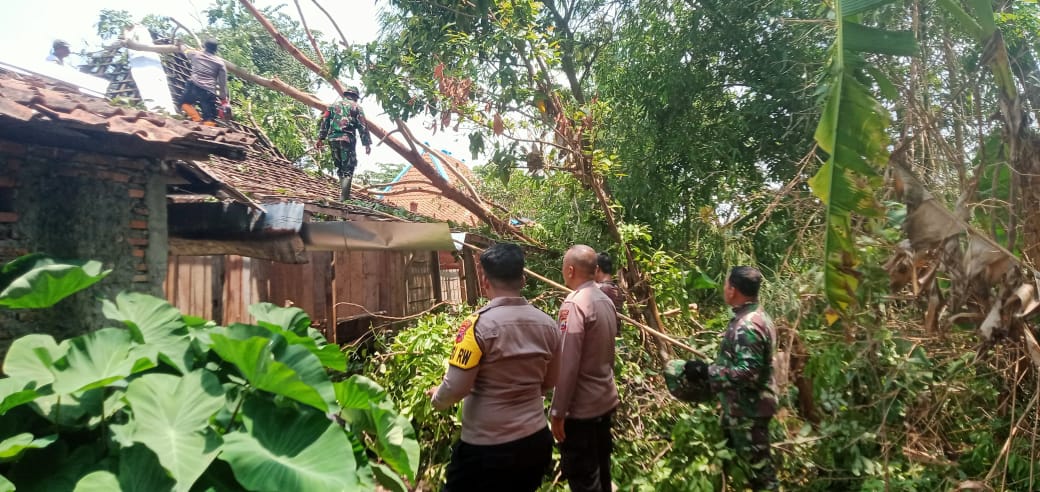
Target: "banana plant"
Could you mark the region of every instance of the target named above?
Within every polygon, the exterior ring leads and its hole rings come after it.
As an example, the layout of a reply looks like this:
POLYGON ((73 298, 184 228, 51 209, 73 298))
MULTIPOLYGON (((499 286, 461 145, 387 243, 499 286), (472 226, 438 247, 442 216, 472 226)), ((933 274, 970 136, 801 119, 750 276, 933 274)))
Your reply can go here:
POLYGON ((821 150, 827 154, 826 162, 808 182, 812 190, 825 206, 826 212, 824 291, 831 306, 840 312, 845 312, 857 303, 857 291, 860 283, 859 262, 852 222, 854 216, 879 217, 885 212, 875 195, 883 184, 881 171, 888 161, 887 146, 890 140, 886 132, 890 122, 888 110, 875 98, 867 84, 875 83, 881 88, 893 86, 880 71, 868 65, 861 54, 872 53, 900 56, 914 56, 919 50, 912 32, 887 30, 860 24, 860 15, 889 3, 894 0, 835 0, 833 6, 835 39, 830 49, 830 58, 822 80, 821 92, 825 99, 815 138, 821 150))

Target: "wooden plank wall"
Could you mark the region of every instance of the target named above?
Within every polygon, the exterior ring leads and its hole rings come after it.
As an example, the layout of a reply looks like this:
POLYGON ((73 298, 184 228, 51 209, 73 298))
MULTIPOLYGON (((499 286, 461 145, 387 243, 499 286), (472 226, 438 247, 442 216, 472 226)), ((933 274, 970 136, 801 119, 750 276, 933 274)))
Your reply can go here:
POLYGON ((365 311, 384 312, 387 316, 400 317, 427 309, 434 301, 432 268, 437 268, 434 255, 424 252, 414 253, 363 251, 345 252, 308 252, 310 262, 303 264, 284 264, 234 255, 220 256, 170 256, 165 289, 167 299, 184 313, 215 320, 223 324, 255 322, 248 312, 249 305, 261 302, 269 302, 283 307, 287 301, 307 312, 314 323, 327 329, 332 329, 332 306, 334 302, 360 305, 365 308, 343 304, 338 307, 335 317, 340 319, 361 314, 365 311))
POLYGON ((223 273, 224 257, 220 256, 170 256, 167 275, 164 284, 164 290, 167 300, 185 314, 204 318, 208 320, 214 319, 214 313, 222 316, 221 305, 223 301, 219 284, 214 282, 214 278, 219 278, 223 273))

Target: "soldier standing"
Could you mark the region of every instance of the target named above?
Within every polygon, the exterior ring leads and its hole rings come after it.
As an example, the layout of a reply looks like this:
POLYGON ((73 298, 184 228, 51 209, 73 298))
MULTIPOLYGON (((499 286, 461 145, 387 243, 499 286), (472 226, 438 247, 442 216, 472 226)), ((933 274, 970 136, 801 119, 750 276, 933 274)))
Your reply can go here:
POLYGON ((562 271, 566 286, 574 291, 568 295, 560 309, 559 324, 564 337, 559 376, 550 411, 552 432, 560 446, 562 472, 573 492, 611 492, 612 417, 619 401, 613 370, 615 359, 615 340, 618 330, 618 319, 612 300, 600 290, 594 280, 597 264, 597 253, 586 245, 575 245, 565 253, 562 271))
POLYGON ((204 125, 215 126, 215 120, 218 115, 218 101, 226 112, 228 105, 227 71, 224 60, 216 55, 218 48, 217 40, 209 39, 204 42, 204 51, 192 50, 185 53, 191 62, 192 68, 191 78, 187 83, 179 101, 181 109, 194 121, 202 121, 204 125), (201 116, 195 107, 197 103, 202 111, 201 116))
POLYGON ((359 92, 356 87, 347 87, 344 91, 343 98, 328 107, 324 113, 320 126, 317 147, 320 152, 323 147, 325 139, 329 140, 332 156, 341 185, 341 201, 348 201, 351 191, 351 181, 357 165, 356 145, 357 139, 355 129, 360 135, 361 143, 365 147, 366 155, 371 153, 371 137, 365 121, 363 110, 358 102, 359 92))
POLYGON ((736 266, 729 273, 724 288, 724 301, 733 308, 734 315, 723 334, 716 360, 710 365, 698 359, 685 363, 684 376, 693 383, 707 381, 713 394, 719 395, 722 409, 722 426, 729 446, 743 463, 751 487, 755 490, 775 490, 778 486, 770 452, 769 424, 777 409, 776 385, 773 364, 773 355, 776 350, 776 331, 771 319, 758 304, 758 295, 763 276, 757 269, 746 266, 736 266))
POLYGON ((461 439, 455 446, 446 473, 444 492, 473 491, 535 491, 541 484, 551 464, 552 436, 546 424, 544 396, 555 384, 560 361, 561 336, 553 319, 528 303, 520 294, 524 281, 524 255, 519 246, 512 244, 496 244, 481 254, 478 278, 481 288, 492 300, 465 320, 457 333, 447 372, 440 386, 431 390, 433 408, 443 411, 464 398, 461 439))

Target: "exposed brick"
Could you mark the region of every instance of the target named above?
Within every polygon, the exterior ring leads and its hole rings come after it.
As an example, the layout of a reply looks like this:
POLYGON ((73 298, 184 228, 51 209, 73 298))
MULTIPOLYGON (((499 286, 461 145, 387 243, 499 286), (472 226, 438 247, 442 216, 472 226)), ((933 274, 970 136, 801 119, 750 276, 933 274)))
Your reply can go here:
POLYGON ((133 278, 133 282, 150 282, 149 275, 144 274, 142 275, 135 275, 133 278))
POLYGON ((144 271, 144 272, 148 271, 148 265, 144 263, 140 263, 135 266, 136 271, 144 271))
POLYGON ((13 212, 0 212, 0 223, 10 223, 17 222, 18 218, 18 214, 13 212))
POLYGON ((13 187, 17 184, 14 178, 9 176, 0 176, 0 187, 4 188, 8 188, 13 187))
POLYGON ((147 246, 148 244, 148 239, 142 238, 130 238, 126 241, 130 244, 134 246, 147 246))
POLYGON ((130 227, 133 229, 148 229, 148 222, 144 220, 131 220, 130 223, 130 227))
POLYGON ((128 192, 128 196, 131 198, 143 198, 145 195, 145 191, 142 189, 130 189, 128 192))
POLYGON ((132 210, 133 213, 140 216, 148 216, 150 213, 147 207, 141 206, 137 206, 139 207, 134 207, 132 210))
POLYGON ((145 252, 143 249, 135 248, 132 253, 133 256, 138 257, 143 257, 145 256, 145 252))

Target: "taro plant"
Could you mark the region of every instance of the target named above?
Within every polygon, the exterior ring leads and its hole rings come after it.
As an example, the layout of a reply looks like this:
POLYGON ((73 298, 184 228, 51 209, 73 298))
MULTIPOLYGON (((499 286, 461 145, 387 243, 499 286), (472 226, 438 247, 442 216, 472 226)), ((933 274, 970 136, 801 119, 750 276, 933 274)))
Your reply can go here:
MULTIPOLYGON (((138 293, 122 293, 113 301, 102 301, 103 312, 115 325, 60 342, 46 334, 31 334, 15 340, 5 358, 0 389, 0 491, 287 491, 321 491, 374 490, 378 484, 389 490, 404 490, 415 480, 420 451, 412 427, 380 386, 359 374, 337 382, 330 375, 346 370, 345 356, 311 327, 309 317, 301 309, 259 304, 250 307, 257 325, 236 324, 225 327, 183 314, 161 299, 138 293)), ((100 265, 84 264, 94 270, 49 277, 21 261, 20 276, 7 285, 22 281, 33 294, 51 303, 90 284, 81 278, 101 275, 100 265)), ((20 304, 35 307, 49 304, 36 300, 20 304)), ((39 268, 54 268, 52 260, 39 268)))

